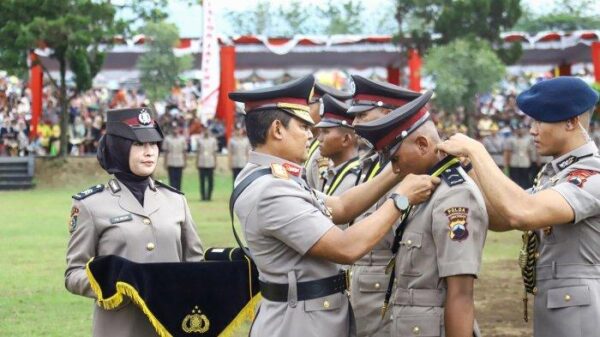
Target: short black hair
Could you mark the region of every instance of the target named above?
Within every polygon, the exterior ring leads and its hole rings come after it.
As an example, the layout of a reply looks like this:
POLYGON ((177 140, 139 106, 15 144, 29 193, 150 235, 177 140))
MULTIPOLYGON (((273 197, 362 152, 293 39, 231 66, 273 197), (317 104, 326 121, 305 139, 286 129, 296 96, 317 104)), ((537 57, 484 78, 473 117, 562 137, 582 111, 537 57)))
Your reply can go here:
POLYGON ((266 143, 267 134, 270 127, 275 120, 279 120, 287 129, 290 121, 293 117, 284 111, 277 109, 271 109, 273 110, 256 111, 245 115, 245 120, 247 136, 252 147, 253 148, 266 143))

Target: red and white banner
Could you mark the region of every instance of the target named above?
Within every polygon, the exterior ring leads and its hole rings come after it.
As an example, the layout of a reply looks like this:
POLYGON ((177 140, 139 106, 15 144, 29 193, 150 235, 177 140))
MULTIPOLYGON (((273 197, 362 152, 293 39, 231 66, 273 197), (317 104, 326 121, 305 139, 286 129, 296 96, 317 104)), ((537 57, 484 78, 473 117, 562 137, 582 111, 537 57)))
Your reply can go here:
POLYGON ((203 0, 203 30, 202 63, 201 69, 202 89, 201 98, 202 108, 199 116, 203 123, 215 116, 219 96, 220 76, 220 57, 218 40, 216 32, 216 26, 214 18, 214 13, 213 0, 203 0))

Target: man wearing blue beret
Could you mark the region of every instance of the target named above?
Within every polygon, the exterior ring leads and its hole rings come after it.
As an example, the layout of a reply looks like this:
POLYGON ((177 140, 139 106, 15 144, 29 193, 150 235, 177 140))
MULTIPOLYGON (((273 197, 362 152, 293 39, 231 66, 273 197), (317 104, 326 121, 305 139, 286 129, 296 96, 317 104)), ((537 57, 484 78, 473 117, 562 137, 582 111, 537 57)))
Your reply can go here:
POLYGON ((458 134, 438 146, 440 150, 454 155, 467 157, 473 165, 472 174, 484 194, 489 218, 489 228, 498 232, 515 229, 523 231, 524 246, 519 257, 524 283, 524 304, 527 309, 527 293, 534 294, 534 336, 597 336, 600 329, 600 230, 600 158, 598 148, 590 138, 588 127, 599 95, 581 80, 573 77, 560 77, 538 83, 519 95, 517 102, 520 109, 534 119, 530 131, 540 155, 553 157, 552 161, 545 165, 539 173, 533 188, 525 191, 502 174, 482 145, 469 137, 458 134))

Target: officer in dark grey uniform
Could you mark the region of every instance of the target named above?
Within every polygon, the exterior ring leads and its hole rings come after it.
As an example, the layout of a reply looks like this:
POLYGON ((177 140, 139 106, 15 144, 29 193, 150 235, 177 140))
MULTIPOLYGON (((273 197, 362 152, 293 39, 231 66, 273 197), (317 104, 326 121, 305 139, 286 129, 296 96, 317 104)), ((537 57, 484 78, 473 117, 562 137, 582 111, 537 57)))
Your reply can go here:
MULTIPOLYGON (((351 299, 355 314, 358 336, 389 336, 390 330, 389 321, 385 321, 381 325, 380 315, 389 276, 385 274, 385 267, 392 258, 391 247, 395 230, 391 229, 373 249, 353 266, 351 276, 351 299)), ((391 111, 406 104, 420 96, 420 94, 392 84, 375 81, 356 75, 352 75, 355 87, 352 103, 348 113, 355 117, 353 122, 355 126, 383 118, 391 111)), ((361 174, 357 183, 362 184, 374 178, 384 167, 388 162, 372 149, 361 158, 361 174)), ((387 194, 356 220, 370 215, 387 200, 387 194)))
MULTIPOLYGON (((302 178, 302 162, 306 160, 308 146, 312 137, 310 127, 313 123, 309 113, 308 99, 314 80, 311 75, 279 86, 246 92, 229 93, 231 99, 245 103, 247 133, 254 150, 250 155, 249 162, 237 178, 234 192, 245 187, 233 207, 240 221, 252 257, 259 271, 261 293, 264 297, 249 336, 297 337, 338 336, 355 336, 355 328, 348 299, 344 291, 347 287, 346 273, 339 273, 338 264, 351 264, 369 251, 388 232, 401 214, 391 201, 386 202, 379 210, 345 230, 338 229, 333 223, 346 223, 353 219, 381 197, 387 190, 398 184, 398 178, 388 169, 368 183, 353 188, 338 197, 324 195, 311 189, 302 178)), ((420 203, 428 197, 439 180, 426 175, 409 175, 395 188, 396 192, 405 196, 414 203, 420 203)))
MULTIPOLYGON (((304 165, 307 184, 313 189, 319 189, 321 180, 321 173, 326 172, 330 165, 330 161, 328 157, 321 156, 319 146, 318 134, 320 129, 312 127, 313 139, 309 148, 308 157, 304 165)), ((351 98, 351 94, 317 82, 315 83, 312 95, 309 101, 310 113, 311 117, 315 123, 319 123, 323 109, 322 97, 327 94, 332 97, 343 102, 351 98)))
MULTIPOLYGON (((70 238, 66 254, 67 266, 65 273, 65 284, 67 289, 74 294, 95 298, 86 271, 86 265, 94 256, 117 255, 137 263, 174 262, 194 262, 203 259, 203 249, 185 197, 182 192, 150 178, 158 158, 158 148, 156 144, 163 139, 159 126, 152 118, 147 108, 108 110, 106 134, 100 141, 98 157, 101 166, 109 173, 115 175, 106 185, 100 184, 74 195, 69 226, 70 238), (144 155, 140 164, 131 159, 135 148, 143 147, 144 155), (132 165, 146 169, 146 174, 142 175, 132 165)), ((127 300, 120 309, 108 311, 94 305, 93 336, 108 337, 156 336, 155 330, 143 312, 127 300)))
POLYGON ((534 337, 558 336, 597 336, 600 330, 600 253, 598 246, 600 238, 600 156, 587 131, 593 110, 599 95, 580 79, 572 77, 559 77, 537 83, 517 97, 519 109, 534 119, 530 131, 540 154, 555 158, 541 170, 534 188, 526 192, 507 178, 496 168, 492 160, 480 143, 463 135, 455 135, 438 147, 444 152, 467 157, 473 164, 473 174, 486 199, 491 229, 501 231, 515 229, 524 231, 524 248, 519 258, 525 283, 525 309, 527 302, 527 293, 534 294, 534 337))
MULTIPOLYGON (((389 304, 393 304, 391 319, 391 336, 480 336, 477 326, 474 320, 473 282, 480 269, 483 248, 488 226, 487 215, 483 198, 475 183, 469 178, 461 167, 458 159, 440 154, 436 147, 441 140, 435 125, 430 119, 426 105, 433 92, 427 92, 420 97, 392 112, 385 118, 354 126, 357 134, 366 139, 383 156, 389 158, 395 172, 400 175, 428 173, 442 178, 442 182, 428 201, 411 208, 404 198, 393 194, 389 196, 406 209, 411 209, 395 232, 391 252, 395 257, 387 271, 392 274, 383 288, 387 290, 386 302, 381 303, 385 312, 389 304)), ((390 320, 383 314, 380 319, 390 320)))

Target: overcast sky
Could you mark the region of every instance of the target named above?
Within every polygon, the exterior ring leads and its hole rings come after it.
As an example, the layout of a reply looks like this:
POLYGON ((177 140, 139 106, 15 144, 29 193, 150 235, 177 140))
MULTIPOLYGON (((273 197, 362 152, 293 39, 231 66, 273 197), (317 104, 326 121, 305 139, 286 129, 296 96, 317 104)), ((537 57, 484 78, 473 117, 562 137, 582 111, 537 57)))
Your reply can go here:
MULTIPOLYGON (((188 4, 197 2, 191 0, 187 2, 179 0, 170 0, 168 11, 170 15, 169 21, 176 23, 180 30, 181 37, 201 37, 201 20, 202 8, 198 5, 189 6, 188 4)), ((248 9, 255 6, 260 0, 213 0, 217 15, 217 23, 219 34, 227 35, 231 35, 235 32, 228 25, 229 21, 224 18, 224 13, 234 10, 248 9)), ((552 10, 555 0, 522 0, 523 4, 538 13, 544 13, 552 10)), ((381 14, 377 15, 378 11, 393 6, 393 0, 370 0, 363 3, 364 8, 376 17, 381 17, 381 14)), ((317 6, 325 1, 313 0, 303 0, 303 2, 309 4, 317 6)), ((277 0, 271 2, 276 5, 286 5, 292 1, 286 0, 277 0)), ((600 12, 600 1, 597 2, 597 11, 600 12)), ((393 15, 389 18, 393 20, 393 15)), ((374 17, 370 15, 365 17, 374 17)))

